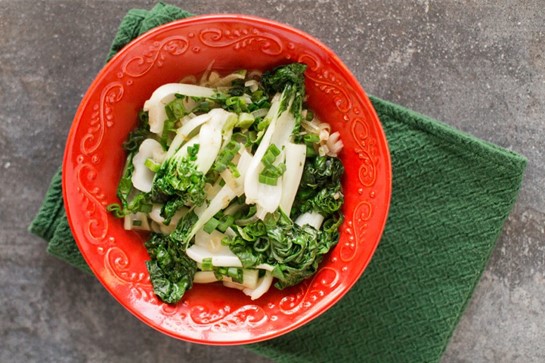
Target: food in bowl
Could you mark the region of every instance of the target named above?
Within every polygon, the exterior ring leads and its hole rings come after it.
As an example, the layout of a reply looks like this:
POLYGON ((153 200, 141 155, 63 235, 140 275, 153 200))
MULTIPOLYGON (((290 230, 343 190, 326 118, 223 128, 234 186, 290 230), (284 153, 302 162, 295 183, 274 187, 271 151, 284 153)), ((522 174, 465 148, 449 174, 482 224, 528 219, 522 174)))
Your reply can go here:
POLYGON ((78 247, 96 277, 120 304, 146 324, 172 337, 202 344, 228 345, 253 343, 277 337, 302 326, 324 313, 341 299, 358 280, 368 265, 378 244, 385 225, 390 203, 392 174, 387 142, 373 106, 356 78, 333 51, 313 37, 289 26, 253 16, 220 14, 195 17, 173 22, 147 32, 125 47, 109 61, 93 81, 80 104, 68 136, 62 170, 64 203, 68 220, 78 247), (119 202, 116 191, 127 155, 120 146, 138 121, 138 113, 156 89, 165 84, 179 82, 189 75, 202 75, 213 60, 213 70, 225 75, 237 69, 264 70, 292 62, 306 63, 305 78, 306 104, 321 119, 329 122, 333 130, 338 131, 344 145, 339 157, 345 168, 342 180, 344 222, 339 228, 339 241, 324 257, 317 272, 311 277, 294 286, 280 290, 273 287, 259 299, 252 300, 238 290, 224 288, 221 283, 194 284, 178 304, 167 304, 155 296, 146 263, 151 258, 145 247, 146 233, 123 229, 123 224, 105 209, 110 203, 119 202))
POLYGON ((197 81, 195 77, 188 77, 180 83, 169 83, 158 87, 144 104, 139 116, 139 125, 129 135, 123 146, 128 154, 117 192, 120 203, 109 204, 108 210, 123 220, 125 228, 152 232, 145 245, 150 257, 146 264, 155 294, 165 303, 177 303, 194 283, 208 283, 222 281, 225 286, 238 289, 254 300, 264 295, 272 285, 279 289, 293 286, 315 274, 322 259, 339 240, 339 227, 343 221, 341 209, 344 199, 341 183, 344 167, 337 156, 343 146, 338 132, 332 132, 329 124, 320 120, 305 104, 305 63, 291 63, 263 72, 236 71, 223 77, 209 69, 197 81))

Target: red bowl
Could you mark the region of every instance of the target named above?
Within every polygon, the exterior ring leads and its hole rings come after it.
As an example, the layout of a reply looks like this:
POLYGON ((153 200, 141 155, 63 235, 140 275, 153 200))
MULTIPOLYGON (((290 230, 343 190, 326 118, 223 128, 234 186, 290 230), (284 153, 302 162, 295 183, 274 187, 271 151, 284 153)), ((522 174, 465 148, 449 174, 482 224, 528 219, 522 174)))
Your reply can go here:
POLYGON ((69 134, 64 158, 63 173, 64 200, 71 229, 79 248, 90 267, 107 290, 128 310, 150 326, 173 337, 199 343, 226 345, 258 342, 284 334, 314 319, 336 303, 356 282, 368 264, 379 242, 386 220, 391 194, 391 164, 386 140, 378 118, 366 94, 350 71, 330 49, 309 35, 288 26, 260 18, 238 15, 211 15, 191 18, 170 23, 150 31, 123 48, 100 72, 89 88, 78 109, 69 134), (343 208, 345 216, 338 245, 327 255, 314 277, 294 287, 281 291, 274 288, 256 302, 238 291, 226 288, 219 284, 194 286, 176 306, 163 303, 154 296, 145 263, 148 258, 142 235, 124 230, 122 221, 114 218, 104 207, 116 201, 116 189, 125 158, 121 145, 137 121, 137 114, 144 102, 158 86, 202 73, 212 60, 214 70, 229 71, 240 69, 265 69, 295 61, 307 63, 306 82, 309 105, 318 116, 340 132, 345 146, 340 156, 346 169, 343 184, 346 200, 343 208))

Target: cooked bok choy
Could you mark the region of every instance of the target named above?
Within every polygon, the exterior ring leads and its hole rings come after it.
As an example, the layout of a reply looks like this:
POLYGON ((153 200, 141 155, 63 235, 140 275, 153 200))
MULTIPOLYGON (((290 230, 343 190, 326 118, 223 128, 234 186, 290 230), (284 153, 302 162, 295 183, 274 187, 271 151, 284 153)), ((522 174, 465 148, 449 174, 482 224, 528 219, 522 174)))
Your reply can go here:
POLYGON ((344 200, 341 183, 344 168, 337 155, 342 149, 340 135, 305 108, 305 64, 292 63, 266 72, 257 78, 242 70, 221 78, 217 72, 206 71, 198 84, 171 83, 159 87, 145 103, 139 117, 139 124, 123 145, 128 155, 118 187, 119 203, 110 204, 108 208, 116 217, 123 218, 125 228, 151 231, 151 236, 145 245, 150 257, 147 266, 155 294, 166 303, 177 303, 194 283, 208 283, 220 281, 226 286, 239 289, 253 300, 261 297, 273 284, 280 289, 295 285, 315 273, 323 257, 339 240, 338 229, 343 220, 341 209, 344 200))

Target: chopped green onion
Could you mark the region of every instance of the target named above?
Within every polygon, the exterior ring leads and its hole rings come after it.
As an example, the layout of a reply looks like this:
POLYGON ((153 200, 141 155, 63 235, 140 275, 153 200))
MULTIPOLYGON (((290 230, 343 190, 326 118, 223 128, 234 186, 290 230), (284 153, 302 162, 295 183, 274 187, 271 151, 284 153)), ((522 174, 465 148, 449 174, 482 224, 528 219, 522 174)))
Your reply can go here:
POLYGON ((201 270, 204 271, 212 271, 213 269, 212 258, 204 258, 202 261, 201 270))
POLYGON ((286 170, 286 167, 285 163, 280 163, 276 166, 278 173, 279 171, 280 175, 283 175, 286 170))
POLYGON ((233 282, 242 283, 243 281, 243 272, 241 268, 233 267, 229 267, 227 270, 227 276, 231 277, 233 282))
POLYGON ((216 229, 220 222, 216 219, 215 218, 211 218, 208 222, 207 221, 203 227, 203 229, 206 233, 210 234, 216 229))
POLYGON ((260 89, 259 89, 252 93, 251 98, 253 102, 256 102, 260 100, 264 97, 264 91, 260 89))
POLYGON ((236 142, 244 145, 247 143, 248 139, 248 137, 244 134, 240 132, 235 132, 237 133, 233 133, 231 137, 231 141, 235 141, 236 142))
POLYGON ((229 165, 225 163, 221 161, 223 160, 217 160, 215 164, 214 165, 213 170, 217 172, 221 172, 225 170, 228 166, 229 165))
POLYGON ((232 163, 231 162, 228 166, 228 167, 232 174, 234 178, 238 178, 241 175, 237 167, 237 166, 232 163))
POLYGON ((106 208, 107 211, 113 213, 116 217, 117 218, 123 218, 126 214, 123 208, 120 204, 116 203, 111 203, 113 204, 109 204, 106 208))
POLYGON ((133 220, 132 223, 133 226, 142 226, 142 221, 140 220, 133 220))
POLYGON ((221 172, 228 168, 232 160, 235 156, 241 147, 241 144, 231 140, 220 152, 214 165, 212 169, 217 172, 221 172))
POLYGON ((257 125, 258 132, 259 131, 264 131, 269 125, 271 121, 271 118, 267 117, 264 117, 257 125))
POLYGON ((241 146, 240 144, 232 140, 224 147, 228 150, 235 152, 238 152, 241 146))
POLYGON ((217 227, 217 229, 223 233, 233 224, 235 220, 233 216, 229 215, 224 217, 217 227))
POLYGON ((306 116, 306 120, 308 121, 312 121, 314 117, 314 116, 313 112, 312 112, 308 110, 307 111, 306 116))
POLYGON ((279 163, 276 167, 273 163, 278 155, 280 154, 280 150, 272 143, 268 148, 263 157, 262 161, 264 168, 259 175, 259 182, 263 184, 275 186, 277 183, 278 179, 286 170, 286 165, 283 163, 279 163))
POLYGON ((276 158, 280 153, 280 151, 276 145, 274 144, 270 144, 262 158, 261 162, 266 166, 272 165, 276 158))
POLYGON ((313 146, 307 144, 306 149, 306 156, 307 158, 317 156, 318 154, 315 150, 313 146))
POLYGON ((316 143, 320 141, 320 137, 318 135, 314 134, 308 134, 304 136, 304 142, 307 144, 312 144, 316 143))
POLYGON ((213 167, 213 170, 217 172, 221 172, 225 170, 227 168, 230 161, 229 159, 231 159, 235 156, 233 155, 230 157, 224 157, 218 158, 213 167))
POLYGON ((262 174, 266 176, 274 177, 278 177, 284 174, 286 167, 285 163, 280 163, 276 166, 268 163, 260 174, 262 174))
POLYGON ((245 129, 249 128, 254 122, 255 118, 252 114, 244 112, 240 114, 238 118, 238 122, 236 123, 236 127, 237 127, 245 129))
POLYGON ((280 149, 274 144, 270 144, 267 150, 267 152, 269 152, 273 154, 276 158, 280 153, 280 149))
POLYGON ((231 96, 233 97, 228 97, 225 101, 226 109, 229 110, 236 112, 236 113, 240 113, 247 110, 247 106, 245 101, 243 97, 237 96, 231 96))
POLYGON ((257 132, 252 130, 248 132, 248 139, 249 145, 247 142, 246 145, 249 146, 250 146, 256 143, 258 139, 258 134, 257 132))
POLYGON ((159 170, 161 166, 161 164, 156 162, 150 158, 149 158, 145 160, 144 165, 150 170, 155 173, 157 173, 159 170))
POLYGON ((270 154, 271 153, 266 153, 263 157, 261 162, 266 166, 271 166, 275 159, 274 155, 270 154))
POLYGON ((214 218, 219 219, 217 220, 221 220, 224 216, 224 214, 223 210, 221 210, 217 212, 214 216, 214 218))
POLYGON ((237 124, 238 122, 238 118, 236 115, 232 114, 228 117, 228 118, 224 125, 222 129, 224 131, 232 130, 237 124))
POLYGON ((222 280, 223 276, 227 276, 227 269, 222 267, 218 267, 213 269, 214 273, 215 276, 217 280, 222 280))
POLYGON ((268 176, 261 173, 259 176, 259 182, 263 184, 274 186, 276 186, 277 185, 278 177, 268 176))

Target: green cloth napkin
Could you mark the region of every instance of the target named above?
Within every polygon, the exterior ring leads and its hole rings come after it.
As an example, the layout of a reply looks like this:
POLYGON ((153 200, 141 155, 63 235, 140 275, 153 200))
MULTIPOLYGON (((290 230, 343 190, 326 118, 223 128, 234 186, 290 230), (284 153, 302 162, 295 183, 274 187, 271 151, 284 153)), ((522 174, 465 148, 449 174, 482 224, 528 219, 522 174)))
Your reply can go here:
MULTIPOLYGON (((247 348, 281 362, 435 362, 439 360, 483 270, 518 193, 526 163, 523 157, 455 130, 439 122, 378 98, 371 98, 383 126, 390 146, 393 171, 393 191, 390 213, 382 240, 369 266, 362 277, 341 301, 317 319, 295 331, 275 339, 247 346, 247 348)), ((85 271, 90 272, 76 245, 67 222, 62 199, 60 170, 53 179, 40 211, 30 227, 31 232, 47 240, 50 253, 85 271)), ((160 3, 151 10, 130 10, 123 20, 113 43, 108 59, 132 39, 155 26, 192 15, 176 7, 160 3)))

